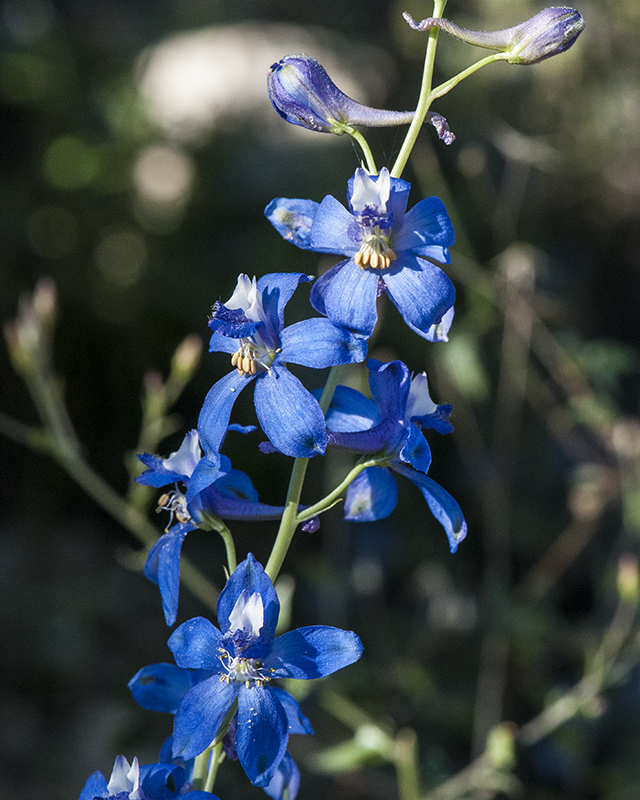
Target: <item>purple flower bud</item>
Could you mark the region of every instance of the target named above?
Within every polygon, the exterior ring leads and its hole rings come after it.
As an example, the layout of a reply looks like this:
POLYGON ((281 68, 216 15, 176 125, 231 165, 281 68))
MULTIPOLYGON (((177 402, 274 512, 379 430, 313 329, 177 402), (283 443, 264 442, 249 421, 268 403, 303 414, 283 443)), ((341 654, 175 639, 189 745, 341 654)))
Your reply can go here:
POLYGON ((583 29, 585 24, 584 19, 576 9, 561 7, 546 8, 530 19, 515 28, 513 36, 507 49, 509 54, 508 63, 519 64, 533 64, 560 53, 571 47, 583 29))
POLYGON ((319 62, 306 55, 289 55, 271 66, 267 79, 269 96, 276 111, 288 122, 313 130, 338 134, 345 133, 350 126, 359 125, 371 127, 392 126, 410 123, 415 112, 398 112, 372 108, 361 104, 348 97, 335 85, 319 62))
POLYGON ((463 29, 443 18, 427 18, 418 23, 407 12, 403 13, 404 18, 414 30, 427 31, 434 27, 438 28, 461 40, 474 45, 504 52, 508 63, 526 65, 534 64, 568 49, 575 41, 585 26, 584 18, 575 9, 564 7, 552 7, 543 10, 527 21, 511 28, 495 31, 476 31, 463 29))

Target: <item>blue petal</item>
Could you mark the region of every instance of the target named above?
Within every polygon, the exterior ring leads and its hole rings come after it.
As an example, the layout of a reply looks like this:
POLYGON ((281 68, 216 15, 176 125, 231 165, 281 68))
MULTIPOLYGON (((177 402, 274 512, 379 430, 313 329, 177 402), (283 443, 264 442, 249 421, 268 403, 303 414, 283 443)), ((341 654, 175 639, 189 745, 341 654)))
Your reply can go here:
POLYGON ((372 400, 364 396, 361 392, 346 386, 339 385, 334 392, 330 406, 325 416, 327 428, 334 432, 350 432, 366 430, 378 424, 380 420, 378 411, 372 400))
POLYGON ((165 459, 146 453, 137 455, 138 458, 148 469, 134 479, 139 484, 160 488, 169 484, 181 481, 186 477, 184 474, 165 469, 164 464, 165 459))
POLYGON ((233 370, 214 385, 207 394, 198 419, 198 431, 200 442, 205 454, 196 467, 190 479, 186 497, 189 502, 198 494, 220 477, 222 471, 219 452, 227 432, 230 414, 234 404, 240 392, 255 376, 238 374, 237 370, 233 370))
MULTIPOLYGON (((246 317, 245 312, 242 308, 230 309, 226 307, 223 303, 217 301, 213 310, 213 317, 208 321, 208 326, 214 333, 234 341, 237 348, 237 340, 244 338, 249 338, 256 334, 265 324, 261 321, 257 321, 251 320, 246 317)), ((210 352, 219 348, 214 346, 212 350, 215 340, 212 340, 210 347, 210 352)))
POLYGON ((287 718, 289 733, 313 735, 314 731, 309 721, 302 712, 296 700, 286 691, 277 687, 271 687, 271 689, 284 708, 287 718))
MULTIPOLYGON (((404 215, 408 201, 409 193, 411 187, 409 183, 399 178, 391 178, 390 187, 390 194, 386 204, 387 208, 387 213, 393 218, 394 226, 400 223, 404 215)), ((354 175, 348 180, 347 193, 347 197, 350 208, 353 194, 354 182, 354 175)), ((372 176, 375 180, 378 176, 372 176)))
POLYGON ((175 714, 184 696, 197 683, 211 676, 211 672, 198 670, 193 671, 182 668, 174 664, 164 663, 159 663, 145 667, 138 671, 128 683, 128 687, 137 703, 144 708, 150 710, 175 714))
POLYGON ((214 484, 203 491, 199 498, 204 511, 224 519, 246 519, 250 520, 277 519, 281 517, 284 510, 283 506, 273 506, 259 503, 257 492, 253 486, 249 477, 244 473, 234 469, 217 480, 214 484))
POLYGON ((142 795, 153 800, 172 800, 177 797, 185 781, 183 767, 175 764, 159 763, 140 766, 140 785, 142 789, 142 795))
POLYGON ((467 525, 459 505, 449 493, 433 480, 422 473, 395 462, 392 467, 395 471, 407 477, 417 485, 435 518, 439 521, 444 528, 449 541, 450 551, 454 554, 460 542, 465 538, 467 532, 467 525))
POLYGON ((284 709, 269 687, 253 684, 248 687, 241 686, 238 696, 238 724, 235 742, 235 746, 240 762, 253 785, 264 787, 271 781, 286 751, 288 741, 287 718, 284 709))
POLYGON ((280 608, 277 594, 269 577, 261 565, 250 552, 246 559, 238 565, 227 582, 219 597, 217 609, 218 620, 222 633, 226 633, 230 627, 229 618, 240 595, 246 590, 250 594, 259 593, 262 599, 264 611, 264 624, 261 630, 261 636, 265 644, 269 647, 275 634, 280 608))
POLYGON ((395 437, 388 440, 388 447, 392 447, 395 443, 404 437, 404 429, 406 425, 406 411, 411 385, 411 377, 408 369, 404 363, 398 360, 384 363, 371 358, 366 364, 369 371, 369 384, 373 400, 377 406, 382 424, 386 419, 395 423, 395 437))
POLYGON ((276 198, 266 207, 264 212, 267 218, 284 239, 303 249, 311 249, 311 226, 319 205, 316 201, 298 199, 276 198))
POLYGON ((178 665, 183 668, 202 669, 221 671, 220 653, 218 648, 221 637, 220 631, 208 620, 202 617, 197 617, 189 620, 178 627, 169 638, 168 645, 171 650, 178 665))
POLYGON ((300 772, 295 762, 287 750, 277 770, 269 784, 264 789, 265 793, 274 800, 283 800, 286 790, 286 796, 287 800, 295 800, 298 793, 300 782, 300 772))
POLYGON ((362 243, 362 231, 355 217, 340 203, 332 195, 327 195, 321 203, 316 212, 311 231, 311 250, 318 252, 331 253, 352 256, 358 252, 362 243))
POLYGON ((209 346, 209 352, 223 352, 231 355, 237 351, 239 347, 239 340, 236 338, 230 338, 219 333, 215 332, 211 336, 209 346))
POLYGON ((88 778, 81 793, 79 800, 95 800, 95 798, 106 798, 110 796, 107 788, 107 782, 104 776, 100 771, 96 771, 88 778))
POLYGON ((368 363, 370 388, 381 420, 377 425, 362 431, 338 433, 330 432, 327 437, 330 444, 340 446, 355 452, 371 454, 388 452, 392 454, 397 452, 406 436, 407 421, 406 416, 406 408, 410 387, 410 376, 406 365, 399 361, 390 362, 383 364, 371 358, 368 363))
POLYGON ((257 280, 257 289, 262 293, 262 304, 271 329, 267 340, 277 341, 284 326, 284 308, 301 282, 311 282, 314 277, 301 273, 268 273, 257 280))
POLYGON ((445 207, 441 200, 436 197, 430 197, 421 201, 408 212, 398 227, 394 228, 394 233, 392 245, 396 252, 403 251, 410 251, 413 255, 434 258, 442 263, 450 262, 446 249, 454 244, 455 238, 453 226, 445 207))
POLYGON ((197 527, 193 522, 176 524, 159 538, 149 552, 144 568, 145 576, 151 581, 159 586, 161 594, 163 610, 167 625, 173 625, 177 615, 179 590, 180 560, 181 547, 187 534, 197 527))
POLYGON ((367 344, 366 340, 332 324, 327 318, 311 318, 287 327, 281 334, 282 352, 280 358, 283 362, 298 364, 318 369, 344 364, 358 363, 363 361, 367 354, 367 344))
POLYGON ((424 337, 431 342, 448 342, 448 335, 454 316, 454 306, 452 306, 442 317, 438 322, 434 323, 424 337))
POLYGON ((318 403, 297 378, 281 365, 273 365, 269 373, 262 373, 256 383, 254 400, 257 417, 264 432, 275 447, 287 456, 309 458, 325 452, 327 441, 323 414, 318 403))
POLYGON ((430 330, 455 303, 455 290, 450 280, 442 270, 425 260, 407 255, 403 255, 398 258, 391 269, 383 276, 389 296, 402 315, 407 325, 424 338, 428 338, 431 334, 430 330))
POLYGON ((348 488, 345 500, 345 519, 357 522, 375 521, 389 516, 397 505, 397 486, 392 474, 388 469, 379 467, 369 467, 357 476, 348 488))
POLYGON ((312 679, 326 676, 357 661, 362 654, 362 645, 358 636, 353 632, 327 626, 310 626, 290 631, 276 639, 270 652, 264 660, 264 667, 275 670, 274 677, 281 678, 312 679))
POLYGON ((428 444, 423 434, 414 424, 409 424, 407 431, 407 437, 399 454, 399 460, 426 474, 431 463, 431 452, 428 444))
POLYGON ((347 329, 361 336, 369 337, 373 332, 377 319, 376 303, 378 294, 379 276, 377 272, 358 267, 352 259, 331 269, 316 282, 312 288, 310 299, 313 307, 320 313, 324 314, 336 325, 347 329))
POLYGON ((173 736, 173 756, 188 760, 202 753, 212 742, 225 716, 231 707, 238 693, 239 684, 220 681, 219 675, 215 676, 198 684, 186 694, 175 717, 173 736))

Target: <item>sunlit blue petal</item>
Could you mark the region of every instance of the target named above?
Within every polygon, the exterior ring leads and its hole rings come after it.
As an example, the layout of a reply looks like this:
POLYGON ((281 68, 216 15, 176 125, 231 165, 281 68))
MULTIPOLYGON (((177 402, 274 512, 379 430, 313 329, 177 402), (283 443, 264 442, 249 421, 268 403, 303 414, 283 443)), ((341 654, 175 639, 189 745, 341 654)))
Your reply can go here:
POLYGON ((261 292, 264 311, 272 327, 273 335, 277 337, 284 326, 284 308, 301 282, 311 282, 314 277, 301 273, 268 273, 257 280, 257 288, 261 292))
POLYGON ((325 318, 311 318, 292 325, 284 330, 281 338, 283 352, 287 362, 320 369, 340 364, 359 363, 367 357, 367 342, 363 338, 356 336, 341 328, 337 327, 325 318))
POLYGON ((400 464, 394 463, 391 468, 410 479, 418 486, 432 513, 444 528, 448 538, 451 552, 455 552, 460 542, 465 538, 467 531, 467 525, 459 505, 449 493, 433 480, 422 473, 400 464))
POLYGON ((212 675, 212 671, 194 670, 187 670, 174 664, 164 663, 158 663, 146 667, 138 671, 134 677, 128 682, 128 687, 137 703, 144 708, 150 710, 175 714, 184 696, 193 686, 212 675))
POLYGON ((345 519, 357 522, 367 522, 385 518, 391 514, 397 505, 397 487, 396 482, 389 470, 385 468, 375 467, 369 467, 359 474, 353 482, 349 485, 345 500, 345 519))
POLYGON ((289 733, 298 734, 308 734, 312 735, 314 732, 310 722, 302 712, 298 703, 288 692, 283 689, 276 687, 271 687, 272 691, 282 705, 286 713, 289 733))
POLYGON ((214 384, 207 394, 198 419, 198 431, 200 442, 205 454, 196 467, 190 481, 186 497, 189 501, 217 479, 220 475, 220 460, 219 451, 226 434, 232 408, 240 392, 255 377, 250 375, 240 375, 234 370, 214 384))
POLYGON ((324 677, 358 660, 362 653, 362 645, 358 636, 353 632, 327 626, 310 626, 287 632, 276 639, 269 654, 264 660, 265 667, 275 670, 274 677, 286 677, 300 679, 307 679, 324 677))
POLYGON ((365 337, 370 336, 374 329, 377 319, 376 300, 378 293, 379 276, 377 272, 369 270, 363 270, 352 259, 343 264, 340 269, 331 273, 331 279, 324 281, 320 279, 313 285, 310 297, 312 306, 321 313, 325 313, 333 323, 365 337))
POLYGON ((238 565, 236 569, 230 577, 220 595, 217 608, 218 620, 223 634, 230 629, 229 618, 242 592, 246 590, 250 595, 257 593, 261 595, 264 611, 264 626, 261 632, 262 638, 268 646, 275 635, 280 606, 277 595, 270 579, 259 562, 250 552, 246 559, 238 565))
POLYGON ((173 735, 173 756, 187 760, 195 757, 204 751, 212 742, 225 716, 231 707, 238 694, 238 684, 221 681, 218 674, 198 684, 185 695, 175 717, 173 735))
POLYGON ((276 198, 266 207, 264 212, 267 218, 284 239, 291 242, 302 249, 309 249, 311 244, 311 226, 320 203, 309 200, 281 198, 276 198))
POLYGON ((176 524, 158 539, 149 552, 144 568, 145 576, 151 581, 159 586, 161 594, 163 610, 166 622, 169 626, 174 624, 177 614, 179 590, 180 560, 181 547, 187 534, 197 527, 194 522, 176 524))
POLYGON ((327 195, 323 200, 317 210, 313 222, 311 232, 311 249, 316 252, 332 253, 353 256, 360 248, 362 241, 360 226, 350 212, 331 195, 327 195))
POLYGON ((318 403, 297 378, 281 365, 274 365, 269 373, 264 373, 256 383, 254 395, 255 408, 261 427, 273 445, 284 454, 294 457, 310 458, 318 454, 323 454, 326 448, 326 435, 323 415, 318 403))
POLYGON ((426 473, 431 463, 431 452, 428 444, 422 432, 414 425, 409 425, 407 429, 407 435, 398 456, 400 461, 410 465, 415 469, 426 473))
MULTIPOLYGON (((444 205, 438 197, 429 197, 422 200, 410 210, 394 230, 393 247, 400 251, 410 251, 413 255, 436 258, 436 254, 441 254, 443 248, 447 248, 453 245, 455 241, 455 235, 451 221, 444 205)), ((437 259, 444 263, 442 257, 437 259)))
POLYGON ((436 266, 422 259, 403 254, 396 263, 403 268, 393 268, 385 274, 384 280, 390 298, 402 315, 406 323, 417 333, 425 338, 429 335, 431 326, 439 321, 455 302, 455 290, 448 276, 436 266))
POLYGON ((300 781, 300 772, 295 762, 287 750, 277 769, 277 770, 269 784, 264 789, 265 793, 274 800, 283 800, 286 790, 286 800, 295 800, 299 789, 300 781))
POLYGON ((221 632, 208 620, 202 617, 196 617, 180 625, 173 633, 168 641, 168 645, 171 650, 178 665, 185 668, 219 670, 221 665, 219 647, 221 632))
POLYGON ((328 410, 325 416, 328 429, 333 432, 349 432, 366 430, 373 427, 379 423, 380 417, 375 403, 360 392, 350 387, 339 385, 335 390, 328 410))
POLYGON ((281 704, 268 686, 253 685, 249 687, 241 686, 238 696, 238 726, 236 734, 235 745, 240 761, 247 775, 253 784, 264 787, 271 781, 286 751, 288 739, 287 720, 286 714, 281 704))

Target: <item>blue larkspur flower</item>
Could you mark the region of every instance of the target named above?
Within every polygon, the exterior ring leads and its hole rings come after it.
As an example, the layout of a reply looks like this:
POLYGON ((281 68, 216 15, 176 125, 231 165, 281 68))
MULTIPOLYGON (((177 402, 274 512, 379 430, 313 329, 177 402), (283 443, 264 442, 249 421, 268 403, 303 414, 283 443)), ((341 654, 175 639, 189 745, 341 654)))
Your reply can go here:
POLYGON ((430 341, 446 341, 453 314, 455 290, 448 276, 429 259, 450 264, 449 247, 455 242, 453 227, 442 201, 435 197, 425 198, 405 214, 411 184, 397 178, 391 178, 386 167, 377 175, 368 175, 364 169, 358 168, 348 184, 349 211, 330 194, 319 204, 309 200, 277 198, 265 208, 265 215, 282 236, 301 248, 317 252, 341 254, 348 257, 318 278, 311 290, 311 303, 318 312, 327 316, 333 323, 366 337, 371 336, 377 320, 376 300, 381 293, 386 292, 411 329, 430 341))
POLYGON ((370 359, 368 363, 371 400, 355 390, 344 386, 338 386, 327 414, 328 439, 330 443, 358 453, 385 457, 384 464, 364 469, 349 486, 345 503, 345 518, 355 521, 374 521, 388 516, 397 505, 397 487, 391 470, 408 478, 418 487, 433 514, 445 529, 452 553, 466 536, 467 526, 458 503, 437 483, 427 475, 431 460, 430 449, 421 429, 431 428, 441 433, 450 433, 453 429, 448 419, 452 407, 448 405, 436 405, 430 397, 425 373, 411 378, 408 368, 400 361, 385 363, 370 359))
POLYGON ((183 767, 174 764, 158 763, 140 767, 136 757, 130 766, 125 756, 117 756, 109 783, 101 772, 97 771, 89 777, 81 793, 79 800, 170 800, 179 797, 183 800, 218 800, 216 796, 209 792, 199 791, 189 791, 190 787, 186 782, 183 767))
MULTIPOLYGON (((143 708, 154 711, 175 714, 184 696, 194 686, 218 673, 208 670, 182 668, 174 664, 160 663, 142 668, 129 682, 128 686, 134 698, 143 708)), ((295 800, 300 785, 300 775, 298 767, 287 750, 270 782, 264 787, 264 791, 274 800, 295 800)), ((285 710, 289 734, 313 734, 313 728, 296 701, 288 692, 276 687, 271 688, 285 710)), ((239 760, 235 745, 237 729, 237 714, 232 720, 222 742, 225 755, 229 760, 239 760)), ((161 762, 175 763, 171 756, 173 737, 169 737, 162 749, 161 762)), ((185 762, 179 759, 184 767, 187 780, 192 773, 193 759, 185 762)))
POLYGON ((311 457, 325 452, 326 440, 323 414, 316 400, 287 368, 286 364, 291 363, 318 369, 363 361, 366 356, 366 343, 347 331, 333 325, 326 318, 311 318, 284 328, 284 308, 299 284, 313 279, 301 273, 271 273, 254 280, 240 274, 235 292, 227 303, 216 303, 209 325, 212 331, 209 351, 227 352, 235 369, 215 384, 206 397, 198 421, 198 430, 205 457, 195 470, 187 495, 189 499, 208 482, 207 471, 217 469, 219 449, 225 434, 233 405, 240 393, 250 382, 255 381, 254 402, 258 421, 271 443, 284 454, 295 457, 311 457))
POLYGON ((362 646, 356 633, 326 626, 309 626, 274 637, 279 614, 279 602, 271 581, 255 558, 250 553, 230 577, 218 600, 217 613, 219 629, 202 617, 192 619, 180 626, 171 636, 168 643, 178 666, 189 669, 211 670, 212 676, 198 683, 184 695, 175 717, 173 736, 173 756, 188 759, 195 757, 211 744, 225 719, 232 715, 237 702, 237 726, 234 746, 241 764, 253 784, 264 787, 271 782, 287 750, 290 719, 282 693, 270 685, 272 679, 283 678, 307 679, 323 677, 356 661, 362 653, 362 646))
POLYGON ((174 483, 177 487, 160 498, 159 509, 169 510, 176 520, 150 549, 144 568, 146 578, 159 586, 165 618, 168 625, 173 625, 177 616, 180 576, 180 554, 186 535, 201 525, 205 516, 236 520, 260 520, 279 519, 284 511, 283 507, 263 504, 258 501, 258 495, 249 477, 243 472, 231 468, 230 459, 220 454, 215 470, 208 469, 203 473, 212 483, 203 487, 189 499, 177 486, 181 483, 188 492, 192 476, 203 457, 197 431, 192 429, 185 437, 178 451, 165 458, 146 453, 137 457, 148 467, 135 481, 158 488, 174 483))

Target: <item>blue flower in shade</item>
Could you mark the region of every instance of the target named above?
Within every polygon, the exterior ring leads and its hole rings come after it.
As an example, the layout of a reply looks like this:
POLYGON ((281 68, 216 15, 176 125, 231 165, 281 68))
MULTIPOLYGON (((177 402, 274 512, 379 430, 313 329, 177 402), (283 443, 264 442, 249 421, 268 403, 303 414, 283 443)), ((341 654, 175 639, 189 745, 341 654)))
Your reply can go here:
POLYGON ((448 420, 451 410, 450 404, 437 406, 430 398, 425 373, 411 379, 407 366, 398 360, 384 364, 371 358, 368 363, 371 400, 355 390, 341 385, 337 388, 327 414, 328 442, 359 453, 386 457, 383 465, 364 469, 349 486, 345 503, 345 518, 358 522, 378 520, 388 516, 397 505, 397 487, 391 470, 408 478, 418 487, 433 514, 446 531, 452 553, 466 536, 467 526, 458 504, 444 489, 426 474, 431 462, 431 452, 421 429, 431 428, 441 433, 450 433, 453 429, 448 420))
POLYGON ((349 211, 332 196, 328 196, 319 204, 308 200, 277 198, 265 209, 266 216, 282 236, 301 248, 317 252, 341 254, 348 257, 318 278, 311 290, 311 303, 318 312, 325 315, 335 324, 366 337, 372 335, 377 319, 376 300, 383 292, 387 293, 411 329, 430 341, 445 341, 452 318, 455 295, 453 284, 443 271, 428 259, 450 264, 449 248, 454 242, 454 230, 443 203, 436 197, 425 198, 405 214, 411 184, 391 176, 385 167, 378 175, 369 176, 363 168, 358 168, 348 184, 349 211))
POLYGON ((158 763, 140 767, 136 757, 131 764, 122 756, 117 756, 108 784, 102 772, 97 771, 90 776, 83 789, 79 800, 169 800, 180 797, 184 800, 217 800, 216 796, 208 792, 200 791, 189 791, 189 785, 185 780, 184 768, 174 764, 158 763))
MULTIPOLYGON (((182 668, 174 664, 162 663, 151 665, 142 669, 130 680, 128 685, 135 700, 145 709, 175 714, 185 694, 198 683, 219 673, 208 670, 193 670, 182 668)), ((284 800, 286 791, 286 800, 295 800, 299 788, 300 776, 299 769, 287 750, 268 786, 264 786, 264 791, 275 800, 284 800)), ((289 734, 313 734, 312 726, 293 697, 285 691, 276 687, 271 687, 285 710, 289 734)), ((223 740, 223 747, 226 757, 232 760, 238 760, 235 744, 238 718, 236 714, 232 720, 223 740)), ((163 747, 160 760, 173 763, 171 758, 172 736, 163 747)), ((193 761, 184 762, 186 776, 191 774, 193 761)))
POLYGON ((254 280, 240 274, 236 289, 227 304, 216 303, 209 326, 213 332, 209 350, 229 353, 235 369, 215 384, 207 395, 199 417, 198 430, 205 457, 194 473, 187 495, 189 499, 211 482, 207 472, 218 469, 218 455, 233 405, 242 389, 255 380, 254 400, 257 417, 263 430, 273 445, 284 454, 295 457, 311 457, 326 450, 326 437, 323 414, 316 400, 286 367, 288 362, 319 369, 332 366, 363 361, 366 356, 366 342, 322 318, 307 319, 284 328, 284 308, 300 282, 313 280, 308 276, 298 273, 273 273, 254 280))
POLYGON ((282 678, 308 679, 323 677, 356 661, 362 653, 362 646, 356 633, 326 626, 313 626, 297 629, 274 639, 279 612, 279 602, 271 581, 250 553, 230 577, 218 600, 217 614, 220 630, 200 616, 181 625, 171 636, 168 643, 178 666, 189 669, 211 670, 212 676, 199 682, 184 695, 175 717, 173 756, 189 759, 204 751, 218 734, 221 725, 237 705, 237 728, 235 736, 235 750, 246 773, 254 785, 266 787, 274 777, 287 749, 290 720, 287 706, 292 700, 287 693, 270 686, 271 679, 282 678))
MULTIPOLYGON (((177 522, 167 529, 150 550, 145 565, 145 576, 160 588, 165 619, 168 625, 173 625, 177 616, 180 575, 180 557, 182 545, 187 534, 202 524, 204 515, 228 519, 263 520, 280 518, 284 510, 282 506, 266 505, 258 502, 258 495, 248 476, 239 470, 232 469, 229 459, 220 455, 215 471, 207 470, 206 475, 214 482, 203 488, 189 500, 178 488, 166 493, 160 498, 159 509, 169 510, 177 522)), ((192 430, 186 436, 178 451, 165 458, 148 454, 137 456, 149 468, 135 479, 139 483, 159 488, 172 483, 182 483, 188 491, 192 476, 202 458, 197 430, 192 430)))

